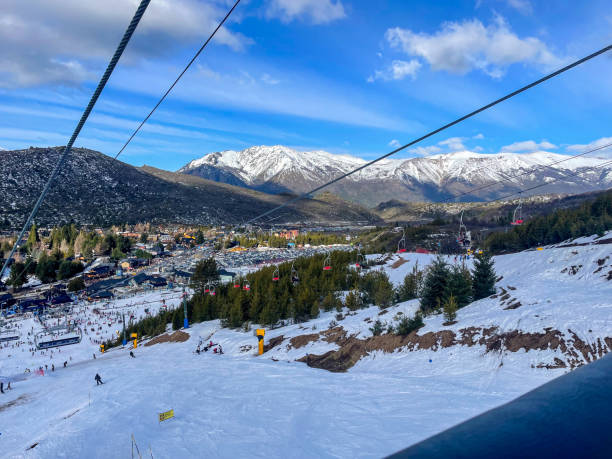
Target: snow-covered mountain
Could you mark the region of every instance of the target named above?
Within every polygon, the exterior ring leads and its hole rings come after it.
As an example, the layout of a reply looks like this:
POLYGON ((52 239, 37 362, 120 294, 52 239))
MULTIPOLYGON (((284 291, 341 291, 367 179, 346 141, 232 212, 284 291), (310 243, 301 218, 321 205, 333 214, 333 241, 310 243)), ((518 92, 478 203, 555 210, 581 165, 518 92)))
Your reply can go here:
MULTIPOLYGON (((408 201, 435 201, 466 192, 472 188, 503 180, 504 182, 462 197, 463 201, 495 198, 545 182, 560 181, 543 188, 539 188, 531 193, 579 193, 612 187, 612 166, 590 169, 607 161, 601 158, 583 157, 567 160, 568 156, 543 151, 526 154, 509 153, 485 154, 463 151, 454 153, 407 159, 390 159, 379 162, 332 186, 330 191, 348 199, 371 206, 393 199, 408 201)), ((337 155, 322 151, 299 151, 283 146, 254 146, 241 151, 230 150, 208 154, 189 163, 178 171, 212 180, 269 192, 303 192, 366 163, 363 159, 347 155, 337 155)))

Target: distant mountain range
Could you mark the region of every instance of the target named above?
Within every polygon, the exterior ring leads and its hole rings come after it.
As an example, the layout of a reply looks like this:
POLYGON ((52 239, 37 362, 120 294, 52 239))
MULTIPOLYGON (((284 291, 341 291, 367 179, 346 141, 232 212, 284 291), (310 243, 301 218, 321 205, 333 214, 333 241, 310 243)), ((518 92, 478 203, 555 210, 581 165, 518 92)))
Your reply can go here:
MULTIPOLYGON (((431 202, 450 199, 459 194, 466 193, 459 201, 479 201, 497 198, 545 182, 559 181, 548 186, 525 193, 525 195, 547 193, 574 194, 606 189, 612 186, 612 166, 590 169, 608 160, 588 156, 567 160, 568 156, 546 152, 523 154, 512 153, 484 154, 465 151, 449 154, 407 159, 392 159, 384 160, 330 187, 329 191, 345 199, 370 207, 391 200, 431 202), (474 188, 500 181, 504 183, 469 192, 474 188), (558 161, 564 161, 552 166, 547 165, 558 161)), ((197 176, 210 180, 269 193, 301 193, 320 185, 365 163, 365 160, 347 155, 337 155, 322 151, 300 152, 284 146, 255 146, 241 151, 226 151, 210 153, 185 165, 177 172, 197 176)))
MULTIPOLYGON (((72 222, 83 224, 106 225, 125 222, 161 222, 203 224, 239 223, 256 216, 288 200, 288 195, 273 195, 200 178, 161 170, 146 166, 139 168, 124 163, 92 150, 75 148, 42 205, 35 222, 42 225, 72 222)), ((59 157, 61 147, 0 151, 0 227, 15 228, 23 224, 59 157)), ((311 224, 346 222, 376 222, 379 218, 360 205, 349 203, 330 195, 323 195, 291 205, 273 216, 275 223, 300 222, 311 224)))

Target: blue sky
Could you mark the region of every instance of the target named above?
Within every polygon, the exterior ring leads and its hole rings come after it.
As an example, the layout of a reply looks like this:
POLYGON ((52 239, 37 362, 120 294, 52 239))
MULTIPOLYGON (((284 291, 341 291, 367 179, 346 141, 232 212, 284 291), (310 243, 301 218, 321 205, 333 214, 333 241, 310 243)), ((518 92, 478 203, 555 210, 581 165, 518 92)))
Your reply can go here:
MULTIPOLYGON (((295 0, 243 0, 227 25, 120 158, 124 161, 175 170, 189 161, 212 151, 281 144, 301 149, 319 149, 371 159, 586 54, 612 43, 612 8, 608 0, 593 0, 588 2, 517 0, 421 1, 295 0)), ((67 0, 61 2, 6 0, 0 13, 0 143, 0 148, 11 149, 65 144, 136 6, 138 0, 109 0, 102 2, 67 0)), ((409 157, 467 149, 484 153, 546 151, 572 154, 588 146, 612 142, 609 107, 612 102, 612 53, 607 54, 397 156, 409 157)), ((228 9, 227 0, 154 0, 76 144, 114 155, 228 9)))

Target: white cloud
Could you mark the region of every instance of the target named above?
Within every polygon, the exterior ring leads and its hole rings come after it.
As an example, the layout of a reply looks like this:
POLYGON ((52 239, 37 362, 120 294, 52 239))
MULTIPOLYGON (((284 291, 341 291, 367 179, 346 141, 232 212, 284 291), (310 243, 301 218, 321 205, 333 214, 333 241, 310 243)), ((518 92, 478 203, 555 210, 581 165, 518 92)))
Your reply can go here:
MULTIPOLYGON (((97 77, 117 45, 138 4, 136 0, 107 0, 103 2, 74 0, 64 0, 60 2, 49 2, 45 0, 3 0, 0 24, 0 86, 33 86, 47 83, 60 84, 77 84, 97 77)), ((227 10, 227 5, 224 1, 200 2, 196 0, 152 1, 145 13, 122 59, 121 64, 134 64, 142 59, 167 55, 179 46, 199 43, 210 34, 227 10)), ((224 44, 235 50, 242 50, 253 41, 240 34, 231 32, 225 24, 215 36, 215 43, 224 44)))
POLYGON ((462 137, 453 137, 439 142, 438 141, 438 145, 444 146, 448 148, 449 150, 458 151, 462 151, 467 149, 463 143, 463 141, 466 139, 462 137))
POLYGON ((344 18, 346 14, 341 0, 269 0, 265 15, 270 18, 278 18, 283 22, 288 23, 298 19, 305 20, 314 24, 322 24, 331 22, 335 20, 344 18))
POLYGON ((522 153, 539 151, 546 150, 557 149, 557 146, 547 141, 543 141, 539 143, 532 140, 525 141, 517 142, 504 146, 501 149, 502 152, 522 152, 522 153))
POLYGON ((476 134, 476 135, 471 138, 473 139, 480 140, 484 139, 484 135, 481 133, 480 133, 476 134))
POLYGON ((397 148, 401 146, 400 142, 396 139, 392 139, 388 144, 390 147, 397 148))
POLYGON ((515 9, 522 14, 527 15, 531 14, 533 12, 533 8, 529 0, 507 0, 508 5, 513 8, 515 9))
POLYGON ((280 83, 280 80, 272 78, 268 73, 264 73, 261 77, 261 81, 267 84, 271 85, 275 85, 280 83))
POLYGON ((545 43, 534 37, 521 38, 514 33, 502 17, 498 16, 490 26, 485 26, 477 19, 461 22, 448 22, 443 24, 440 30, 433 34, 419 33, 398 27, 387 30, 385 37, 391 47, 401 50, 409 56, 423 59, 436 71, 445 71, 458 74, 464 74, 475 69, 479 69, 494 78, 501 77, 509 65, 517 63, 529 64, 547 70, 558 66, 564 61, 552 52, 545 43))
MULTIPOLYGON (((612 143, 612 137, 603 137, 587 144, 576 144, 567 146, 566 149, 567 151, 575 153, 583 152, 595 149, 612 143)), ((612 146, 609 146, 593 152, 593 156, 608 157, 612 155, 612 146)))
POLYGON ((419 69, 422 65, 418 60, 413 59, 409 61, 397 60, 392 61, 390 66, 383 70, 377 70, 374 75, 369 77, 367 81, 371 83, 375 80, 380 79, 387 81, 392 80, 402 80, 408 76, 414 79, 419 69))

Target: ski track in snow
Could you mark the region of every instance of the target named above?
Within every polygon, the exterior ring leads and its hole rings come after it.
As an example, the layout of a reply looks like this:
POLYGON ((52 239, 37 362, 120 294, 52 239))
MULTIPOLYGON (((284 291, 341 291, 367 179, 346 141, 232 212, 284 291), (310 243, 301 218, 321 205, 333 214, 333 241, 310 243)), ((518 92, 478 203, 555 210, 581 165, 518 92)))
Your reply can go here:
MULTIPOLYGON (((297 349, 288 347, 290 337, 306 334, 315 334, 328 328, 336 313, 331 311, 309 322, 266 331, 266 342, 282 334, 286 339, 261 357, 254 356, 257 343, 253 333, 220 328, 219 320, 197 324, 188 330, 192 338, 185 343, 166 343, 136 349, 136 359, 129 358, 129 349, 113 349, 101 356, 86 334, 82 344, 64 347, 54 358, 32 356, 10 348, 0 348, 0 375, 14 380, 14 389, 0 396, 0 457, 85 457, 89 458, 130 457, 132 433, 143 456, 164 457, 326 457, 382 457, 516 397, 568 371, 531 367, 564 355, 554 350, 485 353, 483 346, 455 346, 433 350, 373 352, 345 373, 331 373, 293 361, 308 353, 319 354, 338 348, 336 344, 318 340, 297 349), (194 354, 199 339, 210 338, 222 344, 225 355, 194 354), (57 370, 41 376, 23 377, 23 368, 54 362, 57 370), (175 418, 159 424, 156 414, 174 408, 175 418), (93 376, 99 372, 106 384, 96 387, 93 376), (60 364, 70 356, 74 358, 64 370, 60 364), (253 346, 246 353, 243 346, 253 346)), ((443 329, 456 330, 470 326, 541 332, 549 326, 566 334, 569 328, 587 342, 612 335, 612 282, 605 278, 612 269, 612 245, 604 244, 530 251, 496 257, 496 272, 504 278, 496 284, 522 303, 517 309, 505 310, 499 298, 486 298, 458 311, 457 324, 445 327, 441 316, 427 317, 419 334, 443 329), (564 268, 581 265, 576 274, 562 273, 564 268), (595 273, 603 259, 605 268, 595 273)), ((398 304, 380 317, 377 306, 360 310, 338 322, 347 332, 365 338, 371 335, 367 319, 389 321, 400 311, 411 316, 418 307, 418 300, 398 304)), ((152 292, 112 303, 112 307, 133 311, 138 318, 146 306, 157 312, 163 294, 169 307, 179 307, 178 292, 152 292)), ((396 254, 382 267, 398 285, 416 262, 423 268, 433 259, 432 255, 407 253, 400 255, 408 261, 394 270, 390 266, 401 256, 396 254)), ((92 310, 102 304, 87 305, 82 317, 94 317, 92 310)), ((104 328, 104 337, 114 334, 119 324, 104 328)), ((40 326, 31 319, 23 321, 23 329, 40 326)), ((597 237, 579 239, 580 243, 593 242, 597 237)))

